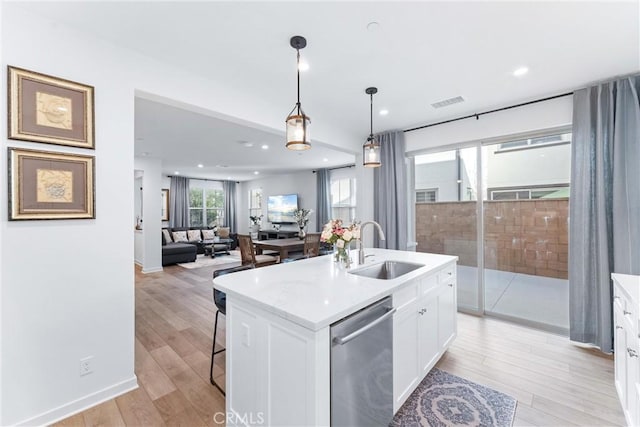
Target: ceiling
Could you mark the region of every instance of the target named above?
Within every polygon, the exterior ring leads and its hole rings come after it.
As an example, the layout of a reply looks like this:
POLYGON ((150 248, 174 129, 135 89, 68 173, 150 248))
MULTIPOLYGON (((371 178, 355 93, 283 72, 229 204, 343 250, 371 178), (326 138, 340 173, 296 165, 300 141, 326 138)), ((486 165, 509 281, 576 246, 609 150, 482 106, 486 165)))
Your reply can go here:
POLYGON ((169 105, 137 97, 135 101, 135 156, 162 158, 162 172, 168 174, 173 174, 177 171, 185 177, 245 181, 272 175, 312 169, 320 167, 333 167, 354 163, 354 154, 317 144, 310 150, 299 152, 285 149, 283 134, 261 130, 169 105))
MULTIPOLYGON (((289 45, 289 38, 297 33, 306 37, 309 45, 301 53, 311 68, 301 76, 303 108, 313 119, 312 135, 316 140, 355 153, 369 132, 369 101, 363 90, 370 85, 380 88, 375 98, 374 131, 412 127, 566 92, 595 81, 640 70, 639 1, 510 1, 338 2, 23 2, 20 6, 128 48, 225 84, 264 103, 266 99, 275 111, 282 111, 282 120, 271 123, 274 135, 260 134, 212 119, 210 124, 197 117, 183 119, 196 121, 207 134, 182 139, 178 150, 174 139, 138 150, 173 154, 177 168, 199 160, 179 157, 187 144, 196 144, 204 153, 211 140, 268 140, 276 149, 261 154, 260 161, 267 159, 273 169, 288 167, 292 154, 283 149, 283 120, 295 102, 295 52, 289 45), (466 101, 436 110, 431 103, 458 96, 466 101), (340 129, 345 137, 340 141, 330 140, 328 130, 340 129), (516 78, 512 71, 519 67, 528 66, 528 74, 516 78), (376 114, 382 108, 390 110, 386 117, 376 114)), ((250 170, 254 168, 254 156, 232 148, 224 162, 250 170)), ((321 167, 324 153, 315 145, 309 153, 311 167, 321 167)), ((216 158, 223 150, 216 150, 202 163, 221 164, 216 158)), ((141 117, 148 117, 144 105, 135 108, 141 117)))

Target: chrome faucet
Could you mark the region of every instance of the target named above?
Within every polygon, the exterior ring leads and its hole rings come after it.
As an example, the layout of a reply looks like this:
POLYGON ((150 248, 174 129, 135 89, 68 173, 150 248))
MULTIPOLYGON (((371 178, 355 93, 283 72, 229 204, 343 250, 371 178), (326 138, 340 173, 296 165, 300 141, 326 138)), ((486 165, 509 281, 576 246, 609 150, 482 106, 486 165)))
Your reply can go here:
POLYGON ((359 250, 359 265, 364 264, 365 260, 364 248, 362 240, 364 227, 369 224, 372 224, 376 226, 378 230, 380 240, 385 240, 385 236, 383 231, 381 227, 377 222, 373 221, 365 221, 360 226, 360 237, 357 241, 357 245, 359 250))

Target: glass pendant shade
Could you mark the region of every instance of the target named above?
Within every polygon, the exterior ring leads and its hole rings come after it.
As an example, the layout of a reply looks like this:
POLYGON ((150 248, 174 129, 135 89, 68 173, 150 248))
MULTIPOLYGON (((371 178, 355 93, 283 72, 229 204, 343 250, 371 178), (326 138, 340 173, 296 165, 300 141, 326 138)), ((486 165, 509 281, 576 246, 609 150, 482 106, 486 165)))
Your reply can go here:
POLYGON ((380 145, 373 136, 370 136, 367 141, 363 146, 363 167, 381 167, 380 154, 380 145))
POLYGON ((286 148, 293 150, 306 150, 311 148, 309 126, 310 122, 310 118, 303 113, 299 114, 293 114, 287 117, 286 122, 286 148))

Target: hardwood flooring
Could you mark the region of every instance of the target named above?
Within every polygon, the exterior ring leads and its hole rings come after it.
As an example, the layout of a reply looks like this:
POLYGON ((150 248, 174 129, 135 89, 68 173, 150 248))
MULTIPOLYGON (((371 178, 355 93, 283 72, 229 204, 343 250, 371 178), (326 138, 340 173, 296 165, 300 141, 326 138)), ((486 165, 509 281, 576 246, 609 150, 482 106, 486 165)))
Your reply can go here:
MULTIPOLYGON (((135 369, 140 388, 58 422, 58 426, 203 426, 224 425, 225 398, 209 381, 211 342, 215 309, 212 300, 211 280, 214 267, 188 270, 178 266, 169 266, 163 272, 144 275, 136 267, 136 316, 135 369)), ((437 365, 441 369, 511 395, 518 400, 514 426, 612 426, 625 425, 613 382, 613 359, 570 344, 567 338, 506 323, 498 320, 458 314, 459 334, 454 344, 437 365)), ((224 386, 224 353, 216 358, 214 373, 218 382, 224 386)), ((218 342, 224 345, 224 325, 218 331, 218 342)), ((225 269, 236 264, 224 264, 225 269)))

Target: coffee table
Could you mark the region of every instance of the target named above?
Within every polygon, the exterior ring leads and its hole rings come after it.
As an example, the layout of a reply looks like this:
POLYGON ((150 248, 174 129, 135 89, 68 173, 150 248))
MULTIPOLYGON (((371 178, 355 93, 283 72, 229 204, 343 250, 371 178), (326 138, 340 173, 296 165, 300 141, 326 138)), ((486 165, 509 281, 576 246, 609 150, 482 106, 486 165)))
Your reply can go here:
POLYGON ((223 253, 229 255, 230 246, 234 239, 225 238, 221 238, 216 240, 203 240, 202 244, 204 251, 205 256, 210 256, 215 259, 215 255, 223 253))

